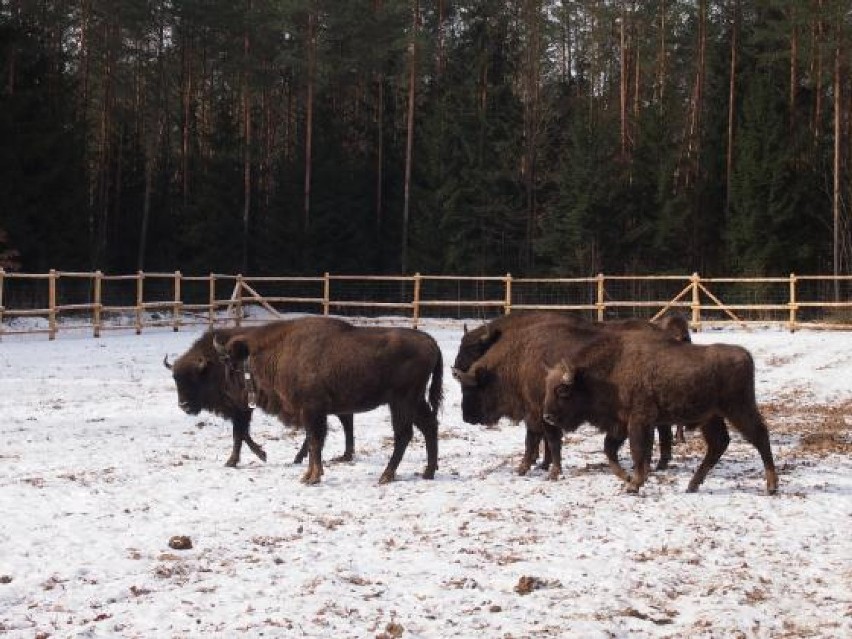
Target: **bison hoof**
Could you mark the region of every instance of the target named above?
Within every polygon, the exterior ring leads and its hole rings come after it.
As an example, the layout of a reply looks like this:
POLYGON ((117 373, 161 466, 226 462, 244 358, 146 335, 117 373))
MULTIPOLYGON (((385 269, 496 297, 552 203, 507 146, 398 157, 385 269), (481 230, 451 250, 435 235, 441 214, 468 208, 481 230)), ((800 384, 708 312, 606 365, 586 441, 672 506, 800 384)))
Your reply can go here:
POLYGON ((229 458, 225 463, 225 467, 236 468, 238 463, 238 460, 233 458, 229 458))
POLYGON ((311 470, 309 470, 302 476, 301 480, 302 484, 311 485, 319 484, 322 473, 316 473, 311 470))
POLYGON ((265 451, 262 450, 258 450, 256 454, 259 459, 265 463, 267 460, 267 455, 265 451))
POLYGON ((382 485, 390 483, 394 481, 395 477, 395 473, 389 472, 384 472, 381 476, 379 480, 379 484, 382 485))
POLYGON ((637 484, 631 481, 626 484, 625 487, 626 492, 630 494, 637 494, 639 491, 640 486, 637 484))
POLYGON ((294 459, 293 462, 294 465, 300 465, 303 461, 305 457, 304 455, 297 454, 294 459))
POLYGON ((531 467, 530 464, 524 463, 522 463, 522 464, 518 466, 517 471, 516 471, 519 476, 525 476, 529 471, 531 467))
POLYGON ((656 470, 661 471, 667 469, 669 465, 670 461, 670 459, 662 458, 658 461, 656 468, 656 470))
POLYGON ((332 459, 332 461, 336 463, 351 462, 353 459, 353 455, 350 453, 345 453, 342 455, 332 459))
POLYGON ((694 493, 698 492, 699 484, 691 482, 690 482, 687 488, 686 492, 689 493, 694 493))
POLYGON ((422 474, 422 478, 426 480, 433 480, 435 476, 435 469, 426 468, 422 474))
POLYGON ((552 468, 545 477, 549 481, 555 481, 559 480, 561 473, 560 469, 552 468))

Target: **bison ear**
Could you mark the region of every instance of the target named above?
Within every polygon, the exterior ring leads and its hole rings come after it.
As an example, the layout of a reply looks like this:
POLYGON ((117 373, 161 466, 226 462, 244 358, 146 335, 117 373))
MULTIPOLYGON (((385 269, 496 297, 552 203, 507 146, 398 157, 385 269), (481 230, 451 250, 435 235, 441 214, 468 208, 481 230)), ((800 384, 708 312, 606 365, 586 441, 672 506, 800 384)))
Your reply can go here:
POLYGON ((468 329, 466 323, 463 323, 463 333, 465 336, 468 332, 468 329))
POLYGON ((225 347, 228 354, 235 362, 241 362, 248 358, 250 353, 248 344, 244 336, 236 336, 229 341, 225 347))
POLYGON ((501 329, 495 329, 487 326, 485 332, 480 339, 480 344, 486 347, 489 347, 495 343, 499 339, 501 335, 501 329))

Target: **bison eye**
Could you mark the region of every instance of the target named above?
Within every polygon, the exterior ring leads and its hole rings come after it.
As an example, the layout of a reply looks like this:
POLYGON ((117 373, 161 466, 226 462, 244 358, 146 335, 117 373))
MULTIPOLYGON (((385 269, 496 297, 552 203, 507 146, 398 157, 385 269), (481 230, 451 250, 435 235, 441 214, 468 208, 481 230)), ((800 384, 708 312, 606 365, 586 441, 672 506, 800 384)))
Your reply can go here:
POLYGON ((571 392, 571 386, 569 385, 561 384, 556 387, 555 391, 556 395, 562 398, 566 398, 570 396, 571 392))

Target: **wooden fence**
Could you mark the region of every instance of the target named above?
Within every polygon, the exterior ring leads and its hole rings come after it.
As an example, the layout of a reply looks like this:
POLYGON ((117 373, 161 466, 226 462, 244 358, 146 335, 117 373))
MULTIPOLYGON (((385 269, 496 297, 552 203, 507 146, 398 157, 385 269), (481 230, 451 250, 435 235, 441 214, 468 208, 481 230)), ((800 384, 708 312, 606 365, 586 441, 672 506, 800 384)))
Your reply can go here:
POLYGON ((852 329, 852 276, 801 276, 753 278, 704 278, 698 275, 622 276, 599 275, 585 278, 531 278, 421 275, 385 276, 324 275, 315 277, 256 277, 216 274, 189 277, 180 272, 110 275, 99 272, 69 272, 52 270, 44 275, 0 271, 0 335, 46 333, 53 340, 61 329, 90 329, 96 338, 109 329, 132 329, 139 335, 145 327, 166 326, 176 331, 185 326, 244 323, 267 320, 288 313, 307 313, 401 318, 416 327, 424 317, 485 319, 517 310, 550 310, 573 311, 598 320, 620 317, 641 317, 653 320, 672 310, 687 315, 693 330, 719 325, 775 324, 792 331, 802 328, 852 329), (252 307, 265 309, 266 313, 249 312, 252 307))

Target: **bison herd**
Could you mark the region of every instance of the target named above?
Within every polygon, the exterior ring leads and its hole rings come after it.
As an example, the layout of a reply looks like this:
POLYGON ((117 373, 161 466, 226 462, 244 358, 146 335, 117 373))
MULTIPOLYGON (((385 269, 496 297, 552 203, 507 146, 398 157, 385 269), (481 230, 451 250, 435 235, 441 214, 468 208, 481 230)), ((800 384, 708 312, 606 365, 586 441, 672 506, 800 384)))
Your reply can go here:
MULTIPOLYGON (((657 470, 665 469, 672 457, 673 429, 699 429, 706 443, 706 453, 687 488, 694 493, 729 445, 728 423, 759 451, 764 467, 767 492, 776 493, 778 482, 766 425, 756 405, 753 359, 746 349, 728 344, 699 345, 691 343, 687 321, 675 315, 657 324, 639 320, 592 322, 556 311, 508 314, 470 331, 466 327, 451 372, 462 388, 462 418, 469 424, 494 424, 503 416, 526 425, 525 450, 517 472, 524 475, 538 460, 542 442, 545 450, 540 465, 554 481, 562 474, 562 434, 588 422, 604 433, 604 451, 611 470, 624 481, 627 492, 638 492, 650 472, 654 433, 658 432, 660 452, 657 470), (627 471, 619 462, 618 451, 628 440, 633 469, 627 471)), ((438 413, 442 403, 443 361, 437 342, 426 333, 406 328, 360 327, 332 317, 305 317, 256 327, 209 330, 172 364, 164 360, 175 380, 180 408, 192 415, 206 409, 233 422, 233 447, 227 466, 237 466, 243 442, 264 462, 267 454, 250 436, 250 420, 255 407, 305 431, 305 441, 294 462, 309 461, 301 482, 318 484, 323 473, 322 454, 330 415, 336 415, 344 429, 346 445, 342 460, 353 459, 353 414, 388 405, 395 446, 379 483, 392 482, 416 426, 424 436, 427 461, 422 477, 432 480, 438 467, 438 413)))

